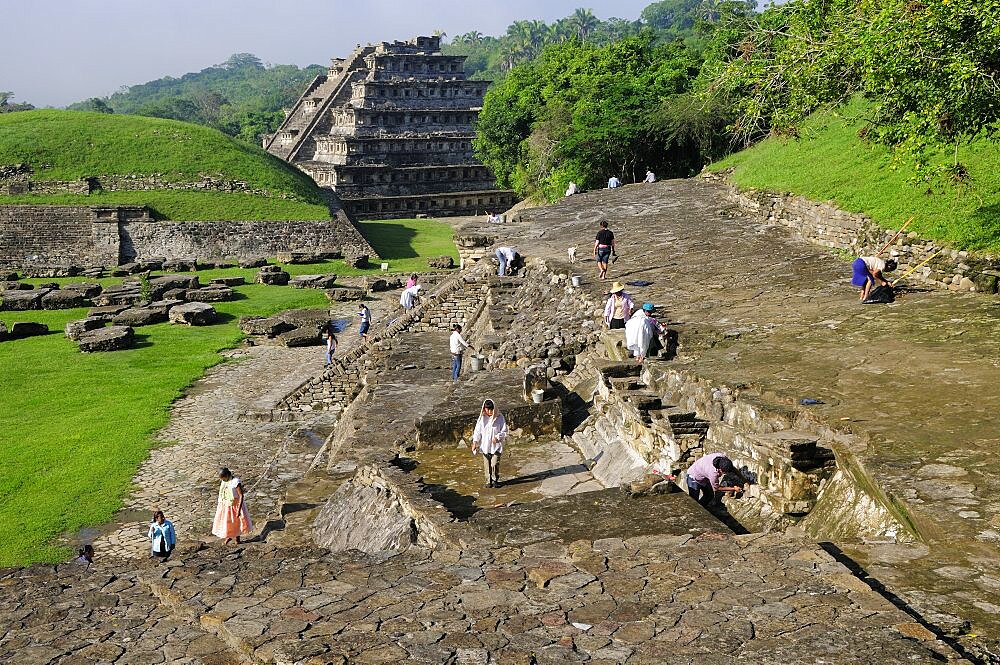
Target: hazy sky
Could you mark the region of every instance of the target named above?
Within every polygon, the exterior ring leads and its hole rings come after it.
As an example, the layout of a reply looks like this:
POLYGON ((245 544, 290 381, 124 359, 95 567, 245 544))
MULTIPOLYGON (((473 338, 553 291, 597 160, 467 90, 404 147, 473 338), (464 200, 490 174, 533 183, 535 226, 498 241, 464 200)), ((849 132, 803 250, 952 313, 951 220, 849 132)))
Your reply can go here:
POLYGON ((355 44, 407 38, 441 29, 451 37, 474 29, 486 34, 501 34, 514 19, 559 19, 581 6, 589 8, 601 19, 611 16, 636 19, 649 0, 287 0, 0 0, 0 90, 15 91, 14 101, 29 102, 39 106, 61 106, 93 96, 106 96, 124 85, 133 85, 168 75, 177 76, 223 62, 234 52, 252 52, 266 62, 297 65, 326 64, 332 56, 347 56, 355 44))

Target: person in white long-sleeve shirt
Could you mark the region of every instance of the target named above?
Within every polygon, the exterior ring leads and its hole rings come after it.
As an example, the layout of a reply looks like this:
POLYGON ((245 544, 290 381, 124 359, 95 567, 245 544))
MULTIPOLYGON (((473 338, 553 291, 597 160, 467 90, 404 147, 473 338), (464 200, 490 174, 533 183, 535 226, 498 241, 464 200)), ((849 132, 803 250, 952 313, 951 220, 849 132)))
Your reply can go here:
POLYGON ((500 456, 503 451, 503 445, 508 433, 507 425, 504 417, 496 407, 492 400, 486 399, 483 403, 480 416, 477 421, 473 436, 472 453, 482 452, 484 460, 484 467, 487 486, 492 488, 500 486, 499 471, 500 456))
POLYGON ((457 381, 459 377, 461 369, 464 350, 471 347, 467 341, 462 337, 461 333, 462 329, 461 325, 455 324, 452 328, 453 331, 450 337, 450 351, 453 359, 452 366, 452 380, 457 381))

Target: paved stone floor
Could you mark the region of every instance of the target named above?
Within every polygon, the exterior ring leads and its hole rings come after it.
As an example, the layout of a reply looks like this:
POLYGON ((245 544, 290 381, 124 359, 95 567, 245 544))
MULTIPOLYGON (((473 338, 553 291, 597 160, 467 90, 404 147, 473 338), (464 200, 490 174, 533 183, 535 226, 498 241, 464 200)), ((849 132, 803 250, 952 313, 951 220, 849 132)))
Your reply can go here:
MULTIPOLYGON (((600 219, 607 219, 615 231, 620 259, 609 271, 612 280, 653 282, 648 287, 628 287, 637 301, 654 301, 681 332, 680 355, 675 365, 717 383, 758 392, 767 399, 794 409, 802 397, 820 398, 826 403, 810 408, 813 417, 837 430, 854 434, 856 463, 885 491, 919 530, 920 545, 898 546, 876 543, 845 543, 843 547, 894 592, 947 627, 961 633, 963 621, 972 620, 974 633, 1000 639, 1000 504, 994 499, 1000 487, 1000 460, 995 453, 1000 440, 1000 301, 993 297, 914 289, 889 306, 861 306, 850 282, 850 263, 825 249, 792 238, 787 230, 746 219, 724 202, 719 186, 694 179, 600 191, 572 197, 552 207, 523 211, 523 222, 488 227, 526 252, 565 263, 567 246, 577 246, 577 257, 587 257, 600 219)), ((597 281, 593 259, 577 263, 571 270, 584 276, 584 289, 597 299, 608 286, 597 281)))

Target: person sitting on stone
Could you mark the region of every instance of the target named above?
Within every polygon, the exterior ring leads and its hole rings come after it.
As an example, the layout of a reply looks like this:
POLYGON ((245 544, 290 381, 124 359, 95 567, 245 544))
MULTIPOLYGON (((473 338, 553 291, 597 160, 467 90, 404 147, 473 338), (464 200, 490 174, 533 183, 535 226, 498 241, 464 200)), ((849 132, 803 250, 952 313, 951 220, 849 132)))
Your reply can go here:
POLYGON ((612 189, 620 187, 621 182, 617 176, 613 176, 609 178, 608 185, 608 189, 612 189))
POLYGON ((566 197, 568 197, 579 193, 579 189, 576 183, 571 181, 568 184, 565 194, 566 197))
POLYGON ((401 294, 400 303, 405 311, 408 312, 415 307, 419 303, 421 286, 419 284, 415 284, 414 286, 406 288, 401 294))
POLYGON ((694 462, 688 469, 686 475, 686 483, 689 495, 702 505, 707 507, 715 501, 716 492, 729 492, 736 493, 742 491, 746 481, 729 458, 722 453, 714 453, 704 456, 694 462), (721 484, 720 480, 724 474, 735 476, 741 481, 739 486, 728 486, 721 484))
POLYGON ((613 330, 618 329, 625 329, 626 323, 630 318, 635 307, 634 303, 630 295, 624 289, 624 285, 619 282, 614 282, 609 292, 609 297, 605 306, 604 319, 609 328, 613 330))
POLYGON ((482 452, 483 456, 485 476, 488 488, 500 487, 499 465, 504 443, 508 433, 507 425, 504 417, 491 399, 486 399, 483 403, 480 416, 477 420, 473 435, 471 451, 473 455, 482 452))
POLYGON ((874 256, 856 258, 852 265, 853 274, 852 285, 860 288, 859 300, 863 302, 868 299, 873 286, 877 283, 883 286, 890 286, 889 282, 882 276, 882 272, 891 272, 897 268, 897 262, 892 259, 884 260, 874 256))
POLYGON ((645 178, 643 182, 647 184, 655 183, 656 179, 655 175, 651 170, 647 170, 645 178))
POLYGON ((642 364, 650 351, 650 347, 654 337, 658 338, 666 333, 665 328, 653 317, 654 305, 650 303, 645 303, 640 310, 636 311, 625 324, 626 348, 633 353, 637 363, 642 364))
POLYGON ((496 249, 495 255, 499 262, 497 275, 502 277, 509 274, 509 268, 516 262, 519 255, 514 247, 501 246, 496 249))
POLYGON ((87 543, 84 547, 78 550, 78 557, 74 559, 74 562, 88 567, 93 563, 95 554, 93 546, 87 543))

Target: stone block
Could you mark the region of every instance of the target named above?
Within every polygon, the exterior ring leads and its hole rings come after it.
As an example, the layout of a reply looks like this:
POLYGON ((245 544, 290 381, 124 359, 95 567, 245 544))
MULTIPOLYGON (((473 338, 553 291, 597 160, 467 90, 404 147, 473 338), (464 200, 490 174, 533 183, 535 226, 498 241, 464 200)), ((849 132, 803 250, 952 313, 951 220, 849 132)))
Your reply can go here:
POLYGON ((165 299, 163 300, 155 301, 146 305, 147 308, 152 309, 157 309, 161 311, 166 315, 172 307, 182 304, 185 301, 178 299, 165 299))
POLYGON ((326 290, 326 297, 332 302, 358 301, 363 299, 365 294, 364 290, 358 287, 353 287, 343 286, 326 290))
POLYGON ((258 274, 256 278, 257 283, 269 285, 287 285, 290 279, 290 274, 279 269, 277 270, 269 270, 265 272, 263 268, 258 274))
POLYGON ((225 286, 230 287, 243 285, 246 283, 244 277, 240 276, 234 276, 232 277, 224 277, 214 278, 210 280, 209 285, 225 286))
POLYGON ((105 321, 109 321, 117 314, 129 308, 127 305, 109 305, 90 308, 87 314, 87 318, 97 318, 105 321))
POLYGON ((163 267, 167 260, 165 257, 152 257, 145 259, 138 262, 142 272, 153 271, 159 271, 163 270, 163 267))
POLYGON ((170 272, 189 272, 196 271, 197 267, 197 263, 195 259, 171 259, 163 263, 163 270, 170 272))
POLYGON ((97 296, 102 292, 102 288, 100 284, 92 282, 73 282, 62 285, 62 289, 70 291, 75 291, 82 294, 84 298, 91 299, 97 296))
POLYGON ((379 278, 365 277, 362 283, 363 287, 370 293, 384 292, 390 290, 389 284, 386 279, 379 278))
POLYGON ((16 290, 12 291, 8 290, 0 293, 0 310, 9 311, 23 311, 41 309, 41 299, 49 292, 40 290, 16 290))
POLYGON ((296 251, 285 251, 283 252, 277 252, 276 259, 279 263, 292 264, 306 264, 316 262, 316 255, 310 252, 296 251))
POLYGON ((113 325, 118 326, 140 327, 165 322, 167 319, 167 312, 159 308, 144 307, 127 309, 114 316, 112 320, 113 325))
POLYGON ((34 336, 46 335, 49 331, 48 326, 44 324, 35 322, 15 322, 11 327, 7 337, 12 340, 21 339, 34 336))
POLYGON ((319 345, 323 342, 318 328, 308 327, 301 327, 280 334, 276 337, 285 347, 298 347, 319 345))
POLYGON ((89 306, 92 304, 91 300, 85 298, 83 294, 79 292, 71 290, 53 290, 42 297, 41 302, 42 309, 50 310, 65 309, 89 306))
POLYGON ((26 267, 24 270, 25 277, 38 278, 55 278, 72 277, 81 274, 83 268, 73 265, 49 265, 45 266, 39 265, 26 267))
POLYGON ((19 278, 18 273, 15 271, 2 270, 0 273, 0 281, 17 281, 19 278))
POLYGON ((197 275, 190 276, 180 275, 167 275, 149 279, 150 296, 154 299, 161 299, 168 291, 176 289, 196 289, 200 287, 199 279, 197 275))
POLYGON ((440 256, 428 259, 428 264, 430 268, 443 269, 449 269, 453 268, 455 264, 453 258, 449 256, 440 256))
POLYGON ((64 331, 67 338, 76 341, 85 333, 105 327, 106 319, 89 317, 87 318, 70 322, 66 324, 64 331))
POLYGON ((336 283, 337 275, 331 274, 321 274, 317 275, 300 275, 295 277, 290 280, 289 285, 295 288, 305 288, 328 289, 333 287, 336 283))
POLYGON ((7 281, 2 284, 0 284, 1 290, 33 290, 34 286, 31 284, 15 281, 7 281))
POLYGON ((992 275, 984 272, 976 276, 973 280, 977 292, 988 294, 996 294, 1000 288, 1000 279, 996 275, 992 275))
POLYGON ((344 260, 348 266, 359 269, 364 269, 369 267, 369 255, 365 254, 357 254, 355 255, 347 256, 344 260))
POLYGON ((133 306, 145 300, 141 292, 141 287, 137 284, 124 284, 107 287, 99 296, 93 298, 93 303, 97 306, 101 307, 105 306, 118 305, 133 306))
POLYGON ((247 335, 274 337, 288 331, 294 330, 297 327, 277 317, 261 317, 245 316, 240 318, 239 325, 242 332, 247 335))
POLYGON ((83 333, 77 341, 81 352, 105 352, 126 349, 132 347, 135 340, 133 328, 123 326, 113 326, 83 333))
POLYGON ((252 258, 250 259, 246 259, 239 262, 239 267, 244 269, 248 269, 261 268, 267 265, 267 259, 263 258, 252 258))
POLYGON ((178 305, 170 309, 168 316, 171 323, 190 325, 208 325, 216 322, 217 318, 217 312, 211 305, 200 302, 191 302, 180 305, 178 305))
POLYGON ((186 299, 202 302, 224 302, 234 300, 235 294, 231 288, 225 286, 217 285, 187 291, 185 295, 186 299))

